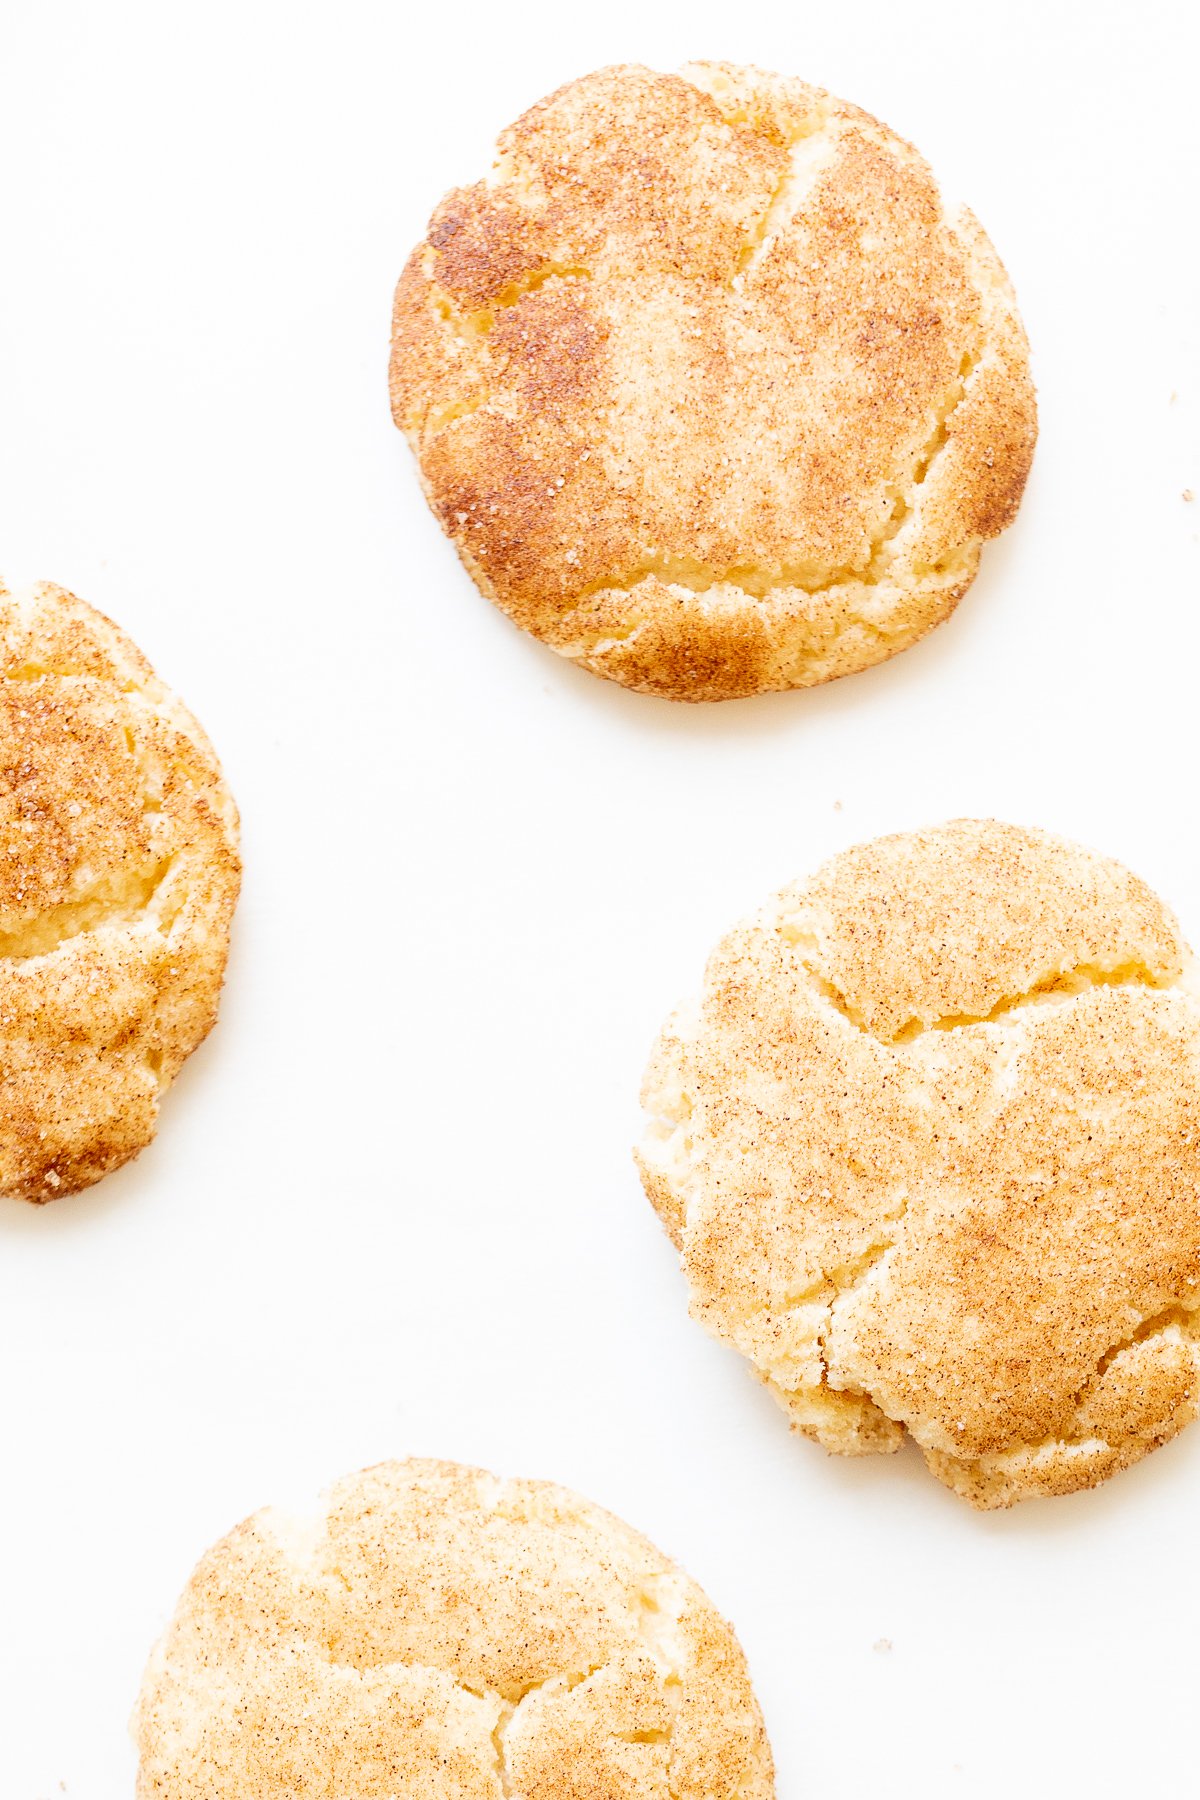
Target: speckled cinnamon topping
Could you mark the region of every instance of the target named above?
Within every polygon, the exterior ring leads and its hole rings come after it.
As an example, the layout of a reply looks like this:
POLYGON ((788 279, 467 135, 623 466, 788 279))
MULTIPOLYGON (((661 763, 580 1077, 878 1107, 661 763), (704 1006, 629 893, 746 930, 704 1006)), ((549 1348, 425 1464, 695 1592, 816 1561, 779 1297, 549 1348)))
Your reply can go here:
POLYGON ((1177 922, 1145 884, 1108 859, 1042 834, 992 822, 963 821, 851 849, 730 934, 710 960, 700 1003, 669 1022, 648 1070, 643 1098, 652 1120, 639 1157, 648 1193, 681 1251, 695 1315, 747 1356, 801 1432, 846 1455, 893 1449, 910 1432, 936 1476, 979 1507, 1091 1486, 1168 1439, 1196 1414, 1200 1360, 1200 998, 1177 922))
POLYGON ((618 66, 574 82, 533 108, 502 135, 489 179, 446 196, 401 277, 395 301, 391 382, 393 414, 415 449, 430 502, 480 587, 525 629, 593 672, 672 699, 709 700, 816 683, 870 665, 908 646, 948 615, 975 575, 981 544, 1013 519, 1037 434, 1027 346, 1006 274, 971 213, 944 207, 929 169, 914 149, 862 111, 802 82, 719 64, 694 64, 677 76, 618 66))
POLYGON ((271 1511, 258 1513, 215 1547, 200 1563, 150 1664, 133 1724, 140 1756, 138 1800, 286 1800, 310 1794, 349 1800, 611 1800, 772 1800, 772 1762, 742 1656, 730 1630, 682 1571, 621 1522, 568 1492, 541 1482, 507 1481, 453 1464, 413 1461, 381 1465, 338 1483, 321 1517, 299 1523, 271 1511))
POLYGON ((236 812, 211 746, 195 719, 161 684, 140 652, 110 621, 58 587, 42 584, 17 595, 0 586, 0 1193, 42 1202, 85 1187, 138 1153, 154 1135, 160 1096, 214 1022, 240 874, 236 812))

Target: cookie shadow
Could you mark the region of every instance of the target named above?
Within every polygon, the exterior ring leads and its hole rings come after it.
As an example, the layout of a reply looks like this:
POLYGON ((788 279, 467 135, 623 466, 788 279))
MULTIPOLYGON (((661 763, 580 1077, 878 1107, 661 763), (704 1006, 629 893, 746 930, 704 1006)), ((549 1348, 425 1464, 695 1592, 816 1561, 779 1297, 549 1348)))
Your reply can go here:
MULTIPOLYGON (((718 702, 683 703, 637 692, 553 656, 549 670, 562 696, 618 729, 635 729, 663 737, 713 739, 773 738, 786 733, 822 728, 826 720, 885 705, 906 685, 913 687, 915 704, 923 682, 937 685, 938 693, 947 691, 950 681, 962 685, 964 670, 977 669, 994 679, 994 667, 980 656, 983 633, 991 633, 1022 549, 1016 527, 985 549, 978 576, 952 615, 914 645, 865 670, 812 687, 718 702)), ((544 671, 550 653, 534 639, 521 634, 523 653, 538 660, 544 671)))
MULTIPOLYGON (((900 1508, 923 1514, 941 1529, 1034 1547, 1068 1537, 1077 1542, 1091 1535, 1108 1538, 1136 1517, 1144 1522, 1149 1508, 1164 1510, 1180 1502, 1185 1483, 1193 1492, 1200 1483, 1200 1432, 1193 1436, 1185 1429, 1177 1438, 1093 1488, 1064 1496, 1027 1498, 1007 1508, 984 1511, 974 1508, 932 1476, 914 1440, 908 1437, 893 1455, 860 1457, 826 1456, 819 1465, 819 1506, 851 1504, 859 1510, 884 1516, 900 1508)), ((816 1450, 816 1446, 796 1443, 797 1455, 816 1450)))

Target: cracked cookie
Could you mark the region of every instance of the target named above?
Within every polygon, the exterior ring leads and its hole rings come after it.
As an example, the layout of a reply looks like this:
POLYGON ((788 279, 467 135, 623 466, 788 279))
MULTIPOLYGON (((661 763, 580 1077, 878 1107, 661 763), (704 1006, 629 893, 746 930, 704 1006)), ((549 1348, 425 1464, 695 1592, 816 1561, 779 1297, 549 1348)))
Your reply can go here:
POLYGON ((769 1800, 774 1791, 771 1757, 741 1652, 728 1626, 682 1571, 624 1524, 573 1494, 543 1482, 509 1481, 453 1464, 416 1460, 371 1468, 334 1486, 319 1517, 301 1521, 267 1510, 246 1521, 201 1560, 150 1663, 132 1725, 140 1757, 137 1795, 199 1800, 326 1793, 366 1800, 486 1800, 521 1799, 706 1800, 717 1794, 769 1800))
POLYGON ((964 207, 947 208, 919 153, 866 113, 802 82, 728 65, 695 63, 676 76, 617 66, 577 80, 534 107, 503 134, 491 175, 444 198, 402 274, 395 299, 390 384, 394 418, 413 446, 430 503, 476 582, 516 623, 580 666, 636 689, 681 700, 715 700, 813 684, 865 668, 907 647, 948 616, 975 576, 981 546, 1014 518, 1034 450, 1036 415, 1026 339, 1006 275, 980 225, 964 207))
POLYGON ((155 1134, 160 1096, 214 1023, 240 875, 236 810, 209 742, 193 717, 156 677, 141 653, 109 620, 60 588, 42 583, 18 594, 0 587, 0 1191, 39 1203, 84 1188, 137 1154, 155 1134))
POLYGON ((980 1508, 1090 1487, 1169 1439, 1196 1414, 1200 1364, 1200 987, 1174 918, 1146 885, 1111 860, 1041 833, 993 822, 961 821, 850 849, 726 936, 709 962, 700 1002, 669 1020, 647 1071, 642 1100, 651 1119, 638 1157, 647 1192, 682 1255, 694 1315, 746 1356, 800 1432, 843 1455, 895 1450, 908 1432, 938 1479, 980 1508))

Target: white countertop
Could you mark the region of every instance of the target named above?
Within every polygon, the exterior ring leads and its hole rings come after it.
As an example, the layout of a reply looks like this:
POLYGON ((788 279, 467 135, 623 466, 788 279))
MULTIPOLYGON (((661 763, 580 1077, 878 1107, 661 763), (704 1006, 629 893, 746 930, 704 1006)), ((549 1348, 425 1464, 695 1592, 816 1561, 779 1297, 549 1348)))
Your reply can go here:
POLYGON ((680 1558, 740 1629, 777 1753, 780 1800, 1175 1792, 1194 1768, 1200 1427, 1096 1493, 981 1518, 935 1484, 914 1455, 842 1463, 797 1439, 739 1361, 687 1319, 682 1278, 630 1166, 638 1081, 651 1038, 721 930, 781 881, 873 833, 969 812, 1047 826, 1122 857, 1158 888, 1200 941, 1199 719, 1200 489, 1197 10, 1180 3, 780 6, 431 7, 217 0, 203 7, 9 3, 0 22, 0 566, 11 581, 53 577, 118 618, 202 717, 244 810, 245 887, 220 1025, 168 1097, 155 1146, 100 1188, 42 1211, 0 1203, 0 1796, 13 1800, 128 1800, 134 1768, 125 1728, 144 1659, 197 1555, 244 1514, 380 1458, 420 1451, 563 1481, 612 1508, 680 1558), (440 193, 483 172, 493 132, 550 87, 609 60, 673 65, 703 54, 756 62, 825 83, 909 135, 982 219, 1012 273, 1034 348, 1042 437, 1022 514, 950 624, 889 665, 815 692, 695 709, 630 695, 561 664, 480 600, 427 511, 385 398, 390 287, 440 193))

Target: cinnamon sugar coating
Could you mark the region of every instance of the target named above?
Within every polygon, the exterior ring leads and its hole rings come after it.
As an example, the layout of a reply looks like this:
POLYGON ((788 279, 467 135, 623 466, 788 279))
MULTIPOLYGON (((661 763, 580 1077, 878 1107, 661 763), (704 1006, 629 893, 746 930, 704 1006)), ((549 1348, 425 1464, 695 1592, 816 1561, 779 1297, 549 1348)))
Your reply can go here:
POLYGON ((339 1482, 317 1518, 300 1522, 267 1510, 246 1521, 201 1560, 150 1663, 133 1724, 140 1757, 137 1800, 252 1800, 312 1793, 352 1800, 606 1800, 708 1800, 717 1794, 771 1800, 774 1774, 761 1719, 734 1635, 684 1572, 618 1520, 561 1488, 534 1481, 508 1481, 452 1464, 415 1460, 381 1465, 339 1482))
POLYGON ((140 652, 109 620, 60 588, 44 583, 21 593, 0 594, 0 1193, 43 1202, 85 1187, 138 1153, 155 1134, 160 1097, 214 1022, 240 877, 236 811, 213 750, 195 718, 158 680, 140 652))
POLYGON ((853 848, 727 935, 709 962, 700 1003, 669 1022, 650 1064, 642 1097, 651 1121, 639 1156, 648 1193, 680 1250, 694 1314, 746 1356, 800 1431, 844 1455, 893 1450, 909 1432, 938 1478, 981 1508, 1091 1486, 1167 1440, 1196 1413, 1200 1364, 1200 999, 1176 920, 1144 883, 1110 860, 1044 834, 987 821, 961 821, 853 848))
POLYGON ((393 416, 412 444, 431 505, 477 583, 517 624, 592 672, 671 699, 713 700, 811 684, 864 668, 908 646, 948 615, 975 576, 981 545, 1014 517, 1037 435, 1027 344, 1006 275, 979 224, 965 208, 947 210, 918 152, 864 112, 802 82, 721 64, 696 64, 673 76, 635 67, 606 68, 558 90, 504 132, 490 177, 446 196, 402 274, 395 299, 391 377, 393 416))

